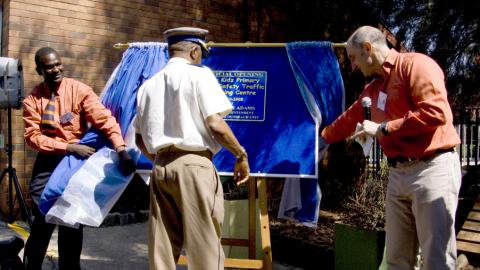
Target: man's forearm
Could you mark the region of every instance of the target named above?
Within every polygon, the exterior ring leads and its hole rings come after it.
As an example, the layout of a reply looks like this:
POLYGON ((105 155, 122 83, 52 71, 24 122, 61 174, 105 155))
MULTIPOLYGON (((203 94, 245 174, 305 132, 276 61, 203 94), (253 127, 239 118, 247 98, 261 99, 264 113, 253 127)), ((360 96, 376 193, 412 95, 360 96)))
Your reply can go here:
POLYGON ((208 117, 207 122, 208 126, 212 132, 216 140, 236 157, 239 158, 246 155, 245 149, 241 146, 237 139, 228 125, 220 115, 216 114, 208 117))
POLYGON ((250 171, 248 162, 248 158, 247 154, 245 150, 240 144, 230 128, 223 118, 218 114, 207 117, 207 124, 213 135, 216 140, 236 157, 234 168, 234 180, 237 184, 241 184, 247 181, 249 178, 250 171))

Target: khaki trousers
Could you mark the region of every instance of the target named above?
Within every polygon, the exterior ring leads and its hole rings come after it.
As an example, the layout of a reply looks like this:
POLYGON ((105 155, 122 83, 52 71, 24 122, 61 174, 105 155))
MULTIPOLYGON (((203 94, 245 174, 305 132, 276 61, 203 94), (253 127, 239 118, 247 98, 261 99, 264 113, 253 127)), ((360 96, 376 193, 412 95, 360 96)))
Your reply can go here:
POLYGON ((220 241, 222 224, 224 215, 223 191, 220 179, 211 160, 211 153, 207 151, 201 152, 185 152, 177 150, 168 151, 157 153, 150 183, 150 206, 149 229, 149 270, 174 270, 183 246, 188 259, 188 270, 207 270, 224 269, 224 255, 222 246, 220 241))
POLYGON ((419 245, 421 250, 423 265, 421 269, 435 270, 456 269, 456 242, 454 225, 455 221, 455 216, 458 200, 458 194, 461 182, 461 174, 458 154, 454 152, 448 152, 435 156, 427 161, 416 161, 401 163, 389 169, 389 181, 387 189, 386 216, 386 247, 388 270, 410 270, 414 268, 419 245))

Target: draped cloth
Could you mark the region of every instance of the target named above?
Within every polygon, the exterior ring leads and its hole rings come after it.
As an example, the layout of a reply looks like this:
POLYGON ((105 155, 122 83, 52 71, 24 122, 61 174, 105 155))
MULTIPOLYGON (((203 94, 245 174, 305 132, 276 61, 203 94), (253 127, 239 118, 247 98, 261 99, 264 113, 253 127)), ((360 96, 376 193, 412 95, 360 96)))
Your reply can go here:
MULTIPOLYGON (((287 44, 286 48, 292 70, 294 74, 301 93, 308 109, 313 118, 320 124, 320 130, 334 121, 343 111, 345 106, 344 101, 344 88, 337 58, 333 49, 331 42, 293 42, 287 44)), ((318 185, 317 179, 304 179, 286 178, 278 215, 282 218, 294 219, 308 226, 316 226, 318 218, 319 208, 321 197, 321 191, 318 185)), ((319 159, 322 158, 327 146, 323 140, 319 140, 319 159)))
MULTIPOLYGON (((92 127, 87 132, 79 143, 88 145, 96 149, 96 153, 87 159, 71 154, 66 156, 57 167, 50 178, 40 199, 40 209, 46 216, 47 222, 76 227, 80 224, 84 224, 92 226, 99 226, 134 175, 123 176, 118 169, 118 157, 111 144, 103 134, 96 129, 92 127)), ((134 142, 134 130, 130 127, 136 113, 136 96, 138 88, 164 66, 168 57, 166 45, 162 43, 149 43, 131 43, 129 49, 125 51, 121 61, 111 76, 101 95, 101 102, 110 110, 120 125, 121 131, 127 145, 127 150, 136 161, 141 155, 134 142)))
MULTIPOLYGON (((118 159, 109 142, 101 133, 91 128, 80 142, 96 148, 97 152, 88 159, 83 159, 70 154, 64 158, 52 175, 40 200, 40 207, 48 222, 72 226, 84 225, 99 226, 106 215, 130 181, 133 176, 122 176, 117 169, 118 159)), ((344 92, 337 60, 329 42, 296 42, 287 44, 288 59, 306 106, 312 117, 318 125, 324 126, 332 122, 341 112, 344 106, 344 92)), ((162 43, 132 43, 107 83, 101 97, 102 103, 111 110, 119 123, 129 152, 137 161, 137 168, 148 169, 152 166, 139 152, 134 143, 134 132, 131 124, 136 112, 136 96, 139 86, 163 68, 168 58, 166 45, 162 43)), ((317 179, 290 179, 295 185, 299 185, 289 197, 298 203, 293 208, 284 203, 286 215, 307 224, 316 224, 321 194, 317 184, 317 179)), ((325 149, 325 144, 320 141, 319 150, 325 149)), ((281 149, 288 149, 288 145, 283 145, 281 149)), ((312 144, 312 152, 316 149, 312 144)), ((283 193, 288 193, 288 187, 283 193)), ((234 61, 241 60, 236 57, 234 61)))

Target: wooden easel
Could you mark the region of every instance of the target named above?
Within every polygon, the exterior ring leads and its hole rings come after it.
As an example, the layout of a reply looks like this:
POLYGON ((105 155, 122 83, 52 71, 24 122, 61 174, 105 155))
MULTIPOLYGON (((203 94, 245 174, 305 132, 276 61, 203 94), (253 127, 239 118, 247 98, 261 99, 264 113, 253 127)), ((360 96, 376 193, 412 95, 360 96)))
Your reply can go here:
MULTIPOLYGON (((222 244, 229 246, 240 246, 248 248, 248 259, 243 259, 225 258, 225 267, 228 268, 251 269, 257 269, 272 270, 272 257, 270 237, 269 221, 267 208, 266 187, 266 178, 259 178, 253 177, 248 180, 248 239, 236 239, 228 238, 222 239, 222 244), (255 251, 256 237, 256 194, 258 191, 259 209, 259 215, 261 243, 263 254, 263 260, 255 259, 256 249, 255 251)), ((179 258, 178 264, 186 264, 187 259, 184 255, 179 258)))

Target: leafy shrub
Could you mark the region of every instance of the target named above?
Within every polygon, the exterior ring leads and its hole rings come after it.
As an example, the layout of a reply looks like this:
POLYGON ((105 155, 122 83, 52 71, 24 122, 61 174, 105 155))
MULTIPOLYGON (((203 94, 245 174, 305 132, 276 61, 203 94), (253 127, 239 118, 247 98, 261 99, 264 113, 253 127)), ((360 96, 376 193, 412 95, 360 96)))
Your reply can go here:
POLYGON ((385 211, 386 189, 388 181, 388 167, 385 161, 383 161, 378 171, 366 170, 359 182, 355 185, 351 195, 342 203, 343 221, 344 223, 360 227, 365 229, 380 230, 384 230, 385 220, 385 211))
POLYGON ((330 146, 321 162, 319 170, 319 181, 322 192, 322 208, 342 213, 340 222, 367 229, 383 230, 385 222, 385 205, 386 187, 388 179, 388 167, 386 162, 382 162, 378 170, 369 167, 361 146, 351 139, 330 145, 330 146))

